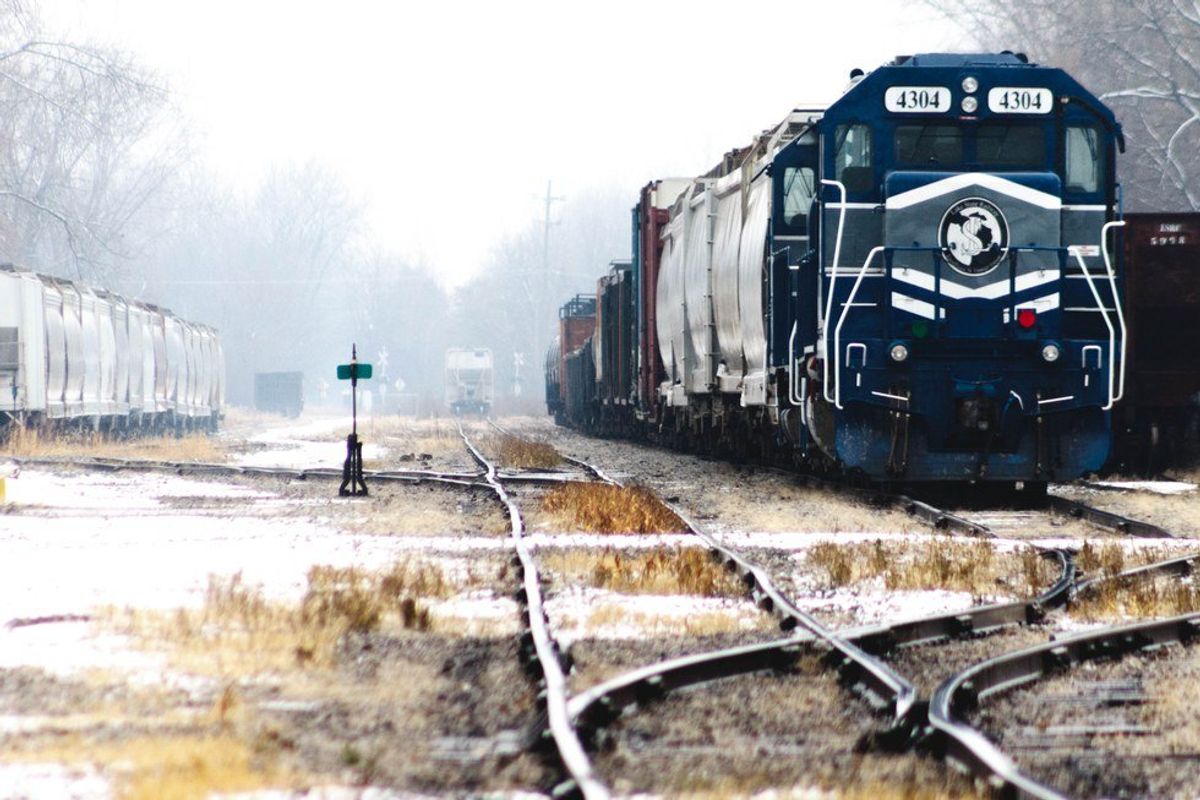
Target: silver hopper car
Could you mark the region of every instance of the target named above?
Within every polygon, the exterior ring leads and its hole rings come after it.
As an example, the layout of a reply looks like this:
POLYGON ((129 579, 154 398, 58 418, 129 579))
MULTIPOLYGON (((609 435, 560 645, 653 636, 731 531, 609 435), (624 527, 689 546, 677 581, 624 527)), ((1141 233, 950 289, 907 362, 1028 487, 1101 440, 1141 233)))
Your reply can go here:
POLYGON ((446 404, 454 414, 475 413, 482 415, 490 413, 494 397, 494 375, 492 350, 484 348, 466 349, 452 348, 446 351, 445 364, 445 382, 446 404))

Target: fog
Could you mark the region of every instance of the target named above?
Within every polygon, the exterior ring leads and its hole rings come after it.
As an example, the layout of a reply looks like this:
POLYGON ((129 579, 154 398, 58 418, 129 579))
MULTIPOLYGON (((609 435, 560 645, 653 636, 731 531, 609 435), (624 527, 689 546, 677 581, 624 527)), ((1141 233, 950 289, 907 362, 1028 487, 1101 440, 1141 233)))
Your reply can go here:
POLYGON ((0 256, 37 270, 117 290, 219 328, 226 348, 230 402, 248 404, 256 371, 303 370, 310 403, 341 401, 333 370, 357 341, 364 359, 387 362, 374 384, 390 387, 384 407, 395 408, 400 394, 426 412, 440 410, 442 355, 447 346, 490 347, 496 355, 498 402, 531 410, 541 401, 541 353, 552 337, 557 305, 576 292, 590 291, 610 260, 629 256, 628 214, 639 188, 652 178, 697 175, 800 104, 836 99, 853 67, 872 68, 900 53, 1026 46, 1042 61, 1081 64, 1070 20, 1031 27, 1042 4, 1014 2, 1008 10, 965 15, 938 2, 860 2, 853 6, 772 1, 744 7, 722 4, 613 2, 587 8, 567 3, 332 3, 216 0, 188 5, 149 0, 0 0, 0 117, 8 146, 0 162, 0 256))

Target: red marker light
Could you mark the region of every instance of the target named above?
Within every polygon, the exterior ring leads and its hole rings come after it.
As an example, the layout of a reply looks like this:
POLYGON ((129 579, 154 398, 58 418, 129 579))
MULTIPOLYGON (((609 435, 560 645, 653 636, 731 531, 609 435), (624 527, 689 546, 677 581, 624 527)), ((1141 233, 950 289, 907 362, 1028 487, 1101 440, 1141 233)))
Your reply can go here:
POLYGON ((1017 324, 1023 329, 1030 329, 1035 326, 1037 317, 1036 310, 1031 308, 1022 308, 1017 310, 1017 324))

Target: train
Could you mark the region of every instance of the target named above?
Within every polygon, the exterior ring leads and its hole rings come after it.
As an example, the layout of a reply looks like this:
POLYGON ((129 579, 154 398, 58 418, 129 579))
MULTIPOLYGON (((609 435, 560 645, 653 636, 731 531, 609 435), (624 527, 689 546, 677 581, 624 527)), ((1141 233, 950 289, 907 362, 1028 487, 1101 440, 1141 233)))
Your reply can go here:
POLYGON ((487 348, 450 348, 445 353, 445 397, 447 406, 454 415, 468 414, 489 415, 494 401, 494 368, 492 351, 487 348))
POLYGON ((219 333, 211 327, 182 319, 166 309, 72 281, 41 274, 7 264, 0 266, 0 421, 9 432, 17 425, 113 433, 215 431, 223 414, 225 399, 224 355, 219 333))
POLYGON ((648 436, 694 451, 783 460, 815 472, 844 474, 872 482, 993 484, 1034 491, 1099 469, 1109 460, 1118 404, 1136 389, 1128 382, 1130 331, 1125 313, 1127 225, 1115 165, 1125 137, 1111 109, 1064 71, 1007 51, 999 54, 926 54, 902 56, 868 73, 855 69, 843 95, 827 107, 800 107, 696 178, 653 180, 642 188, 632 211, 630 259, 612 263, 593 294, 574 297, 561 308, 557 346, 547 356, 547 407, 559 423, 603 435, 648 436))

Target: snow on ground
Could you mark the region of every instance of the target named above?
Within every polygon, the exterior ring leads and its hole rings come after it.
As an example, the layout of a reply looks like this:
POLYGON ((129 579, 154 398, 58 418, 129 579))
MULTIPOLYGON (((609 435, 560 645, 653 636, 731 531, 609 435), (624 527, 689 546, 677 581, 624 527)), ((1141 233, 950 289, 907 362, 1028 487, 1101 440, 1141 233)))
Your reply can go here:
POLYGON ((798 608, 818 617, 825 615, 852 615, 854 627, 887 623, 891 624, 938 614, 963 611, 976 605, 976 599, 968 592, 940 590, 904 590, 886 589, 881 580, 865 582, 845 587, 817 592, 805 592, 793 599, 798 608))
POLYGON ((761 623, 762 614, 750 600, 679 595, 629 595, 583 586, 569 586, 549 597, 544 605, 557 640, 564 648, 580 638, 633 639, 656 635, 681 633, 698 620, 707 625, 717 624, 726 629, 752 630, 761 623))
POLYGON ((94 800, 113 797, 115 794, 109 781, 90 766, 76 765, 65 765, 57 763, 17 763, 13 764, 0 764, 0 791, 3 798, 60 798, 64 800, 79 798, 94 800))
MULTIPOLYGON (((383 568, 394 563, 397 548, 385 537, 345 534, 325 524, 279 514, 280 497, 239 487, 156 474, 59 474, 26 469, 19 479, 9 482, 13 513, 0 515, 0 625, 11 619, 87 613, 104 606, 168 609, 201 604, 210 575, 229 576, 239 572, 248 586, 260 586, 267 598, 294 600, 305 592, 307 571, 313 564, 383 568), (236 520, 218 508, 184 509, 171 499, 199 497, 241 500, 236 520)), ((117 640, 92 639, 84 626, 57 624, 0 630, 0 665, 10 667, 20 663, 68 669, 85 665, 110 666, 104 658, 117 650, 117 640)))
MULTIPOLYGON (((250 444, 266 446, 238 456, 234 462, 241 466, 297 468, 329 467, 338 468, 345 462, 346 450, 344 441, 328 441, 330 435, 336 433, 349 434, 352 426, 351 416, 312 419, 271 427, 246 439, 250 444)), ((363 445, 363 461, 382 458, 388 450, 385 446, 368 442, 363 445)))
POLYGON ((1184 494, 1193 492, 1198 488, 1194 483, 1179 481, 1105 480, 1092 481, 1096 485, 1133 491, 1143 491, 1167 495, 1184 494))

